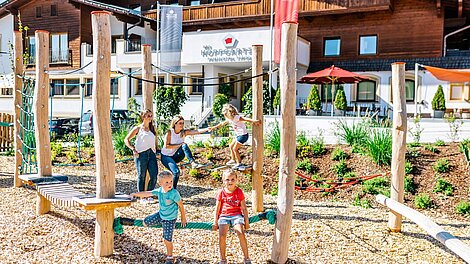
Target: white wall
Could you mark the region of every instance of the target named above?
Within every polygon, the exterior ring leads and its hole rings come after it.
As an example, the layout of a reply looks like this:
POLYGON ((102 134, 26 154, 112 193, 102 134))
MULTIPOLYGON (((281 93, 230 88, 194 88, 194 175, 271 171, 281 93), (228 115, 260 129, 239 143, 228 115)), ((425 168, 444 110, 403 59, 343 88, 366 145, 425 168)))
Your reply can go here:
MULTIPOLYGON (((14 85, 13 78, 12 64, 10 56, 13 56, 13 54, 10 55, 10 50, 9 43, 14 43, 13 26, 14 20, 12 15, 7 15, 0 19, 0 51, 5 53, 0 53, 0 87, 9 87, 13 88, 14 85)), ((13 103, 12 96, 0 96, 0 112, 13 113, 13 103)))

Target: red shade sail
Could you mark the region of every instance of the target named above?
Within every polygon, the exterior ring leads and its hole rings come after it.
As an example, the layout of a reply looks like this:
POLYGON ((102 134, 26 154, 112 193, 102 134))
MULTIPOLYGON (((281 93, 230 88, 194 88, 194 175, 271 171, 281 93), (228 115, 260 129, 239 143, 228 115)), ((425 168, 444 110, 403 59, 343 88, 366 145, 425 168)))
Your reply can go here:
POLYGON ((333 84, 342 83, 354 83, 370 79, 369 78, 343 69, 333 65, 330 67, 316 72, 310 73, 302 77, 298 82, 299 83, 321 84, 326 83, 335 83, 333 84))
POLYGON ((470 82, 470 69, 447 69, 422 65, 422 67, 423 67, 438 79, 444 81, 457 83, 461 83, 470 82))

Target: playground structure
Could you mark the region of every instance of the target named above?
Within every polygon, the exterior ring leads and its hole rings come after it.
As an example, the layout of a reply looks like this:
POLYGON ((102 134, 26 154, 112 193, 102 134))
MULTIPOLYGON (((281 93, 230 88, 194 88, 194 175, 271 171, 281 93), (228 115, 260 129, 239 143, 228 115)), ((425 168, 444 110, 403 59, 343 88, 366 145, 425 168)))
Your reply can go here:
MULTIPOLYGON (((48 82, 48 32, 36 31, 37 60, 34 100, 33 105, 37 152, 37 173, 34 177, 28 176, 19 176, 15 169, 15 186, 22 185, 19 179, 38 186, 37 201, 37 215, 48 213, 52 203, 73 206, 77 205, 89 210, 96 210, 95 256, 107 256, 113 254, 113 225, 115 208, 130 205, 130 201, 115 195, 115 174, 113 149, 111 139, 111 130, 109 116, 109 87, 109 67, 110 45, 109 12, 92 12, 94 50, 93 91, 95 135, 95 145, 97 161, 96 168, 96 197, 79 198, 82 194, 74 191, 64 178, 52 177, 52 166, 50 158, 50 147, 47 110, 48 82)), ((288 254, 292 219, 294 196, 295 156, 296 147, 295 134, 295 85, 296 79, 295 66, 297 23, 284 23, 280 66, 281 86, 281 153, 276 226, 271 259, 276 263, 286 263, 288 254)), ((392 182, 392 199, 403 203, 404 152, 406 148, 406 109, 400 106, 404 106, 404 65, 398 63, 391 66, 394 70, 394 109, 398 114, 394 115, 393 135, 392 182)), ((261 175, 263 146, 262 126, 259 131, 253 132, 254 143, 253 148, 253 211, 262 211, 262 180, 261 175)), ((21 105, 22 98, 21 71, 22 67, 21 50, 21 33, 15 32, 15 61, 15 106, 21 105)), ((262 93, 261 76, 255 78, 253 86, 254 96, 254 118, 262 118, 262 93)), ((401 231, 401 213, 392 208, 389 224, 391 230, 397 232, 401 231)), ((15 139, 16 154, 16 168, 21 167, 22 161, 20 136, 15 139)), ((260 74, 261 66, 253 59, 253 77, 260 74)), ((15 107, 15 120, 25 115, 19 107, 15 107)), ((143 94, 152 93, 152 87, 144 85, 143 94)), ((261 54, 261 47, 255 45, 253 54, 261 54)), ((17 132, 21 130, 16 124, 20 122, 14 121, 17 132)), ((145 79, 150 79, 145 69, 144 71, 145 79)), ((144 108, 150 108, 149 103, 144 103, 144 108)), ((470 253, 465 247, 460 249, 470 253)), ((147 63, 143 69, 149 68, 147 63)))

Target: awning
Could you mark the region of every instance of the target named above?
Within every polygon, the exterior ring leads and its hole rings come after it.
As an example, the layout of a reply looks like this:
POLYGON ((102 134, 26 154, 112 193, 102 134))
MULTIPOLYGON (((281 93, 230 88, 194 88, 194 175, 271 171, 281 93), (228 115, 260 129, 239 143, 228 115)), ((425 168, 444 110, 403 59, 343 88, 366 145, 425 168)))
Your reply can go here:
POLYGON ((455 83, 463 83, 470 82, 470 69, 447 69, 429 66, 423 65, 421 66, 423 67, 438 79, 444 81, 455 83))

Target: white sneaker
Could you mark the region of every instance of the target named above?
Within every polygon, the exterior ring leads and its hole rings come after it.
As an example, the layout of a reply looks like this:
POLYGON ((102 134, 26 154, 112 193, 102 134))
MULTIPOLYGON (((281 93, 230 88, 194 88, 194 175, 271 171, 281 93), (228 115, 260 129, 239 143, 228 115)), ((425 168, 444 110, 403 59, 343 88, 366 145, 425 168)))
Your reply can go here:
POLYGON ((140 203, 143 204, 151 204, 156 203, 156 200, 154 198, 150 197, 149 198, 145 198, 140 200, 140 203))
POLYGON ((231 168, 233 169, 236 170, 243 170, 245 169, 245 165, 242 163, 240 163, 235 165, 231 168))
POLYGON ((230 160, 225 164, 229 166, 236 165, 237 164, 235 160, 230 160))
POLYGON ((205 166, 205 165, 197 163, 192 163, 192 168, 195 169, 201 168, 205 166))

